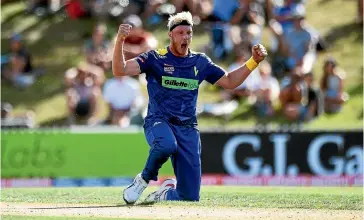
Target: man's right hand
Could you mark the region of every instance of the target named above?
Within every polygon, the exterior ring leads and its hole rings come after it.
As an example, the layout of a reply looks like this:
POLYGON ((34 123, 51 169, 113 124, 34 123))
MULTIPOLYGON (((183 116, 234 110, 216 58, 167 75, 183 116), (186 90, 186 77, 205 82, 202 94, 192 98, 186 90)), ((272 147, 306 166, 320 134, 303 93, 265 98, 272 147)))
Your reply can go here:
POLYGON ((131 25, 127 24, 121 24, 119 27, 118 34, 117 38, 123 40, 128 36, 132 27, 131 25))

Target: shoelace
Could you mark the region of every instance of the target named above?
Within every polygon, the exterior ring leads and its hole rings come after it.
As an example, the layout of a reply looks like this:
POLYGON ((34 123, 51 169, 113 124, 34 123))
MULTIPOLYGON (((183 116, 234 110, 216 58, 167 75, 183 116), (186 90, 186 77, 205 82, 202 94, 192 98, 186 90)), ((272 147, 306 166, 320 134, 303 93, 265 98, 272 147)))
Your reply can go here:
POLYGON ((165 196, 166 198, 166 194, 168 190, 167 188, 166 190, 162 191, 163 192, 159 194, 156 199, 157 201, 161 201, 166 200, 165 196))

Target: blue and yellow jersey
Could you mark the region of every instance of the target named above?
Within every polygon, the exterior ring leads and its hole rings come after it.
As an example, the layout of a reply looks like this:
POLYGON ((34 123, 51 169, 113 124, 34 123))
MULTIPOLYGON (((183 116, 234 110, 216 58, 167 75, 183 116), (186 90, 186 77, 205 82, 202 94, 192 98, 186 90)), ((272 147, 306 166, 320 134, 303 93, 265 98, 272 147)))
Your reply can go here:
POLYGON ((149 119, 158 118, 162 118, 167 120, 172 117, 176 117, 182 121, 194 121, 194 124, 197 124, 196 115, 196 109, 199 85, 204 80, 214 85, 225 73, 223 69, 212 62, 210 58, 204 54, 190 51, 188 55, 184 57, 173 56, 168 47, 163 49, 149 51, 138 56, 136 59, 139 64, 141 72, 146 74, 148 92, 149 96, 148 113, 145 122, 147 123, 149 119))

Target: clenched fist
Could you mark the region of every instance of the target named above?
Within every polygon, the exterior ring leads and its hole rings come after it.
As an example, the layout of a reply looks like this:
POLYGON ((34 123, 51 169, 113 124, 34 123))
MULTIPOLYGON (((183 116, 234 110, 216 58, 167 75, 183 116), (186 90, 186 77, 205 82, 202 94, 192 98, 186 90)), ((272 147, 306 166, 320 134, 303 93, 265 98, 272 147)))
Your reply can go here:
POLYGON ((260 44, 259 44, 252 46, 252 55, 254 60, 258 63, 259 63, 265 59, 265 58, 268 54, 264 46, 260 44))
POLYGON ((122 24, 119 26, 118 35, 118 39, 124 40, 129 34, 132 27, 131 25, 127 24, 122 24))

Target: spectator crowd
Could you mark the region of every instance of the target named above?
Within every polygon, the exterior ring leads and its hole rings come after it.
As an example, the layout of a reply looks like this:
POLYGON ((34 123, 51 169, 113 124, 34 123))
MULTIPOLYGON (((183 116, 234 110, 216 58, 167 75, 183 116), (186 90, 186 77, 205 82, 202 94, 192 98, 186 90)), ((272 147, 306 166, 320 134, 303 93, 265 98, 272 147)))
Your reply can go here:
MULTIPOLYGON (((65 95, 69 124, 83 124, 92 125, 103 124, 127 127, 132 124, 142 124, 146 109, 146 100, 142 93, 141 86, 145 85, 145 79, 138 77, 105 77, 111 70, 112 53, 115 40, 107 37, 108 28, 105 24, 111 19, 132 25, 133 29, 125 41, 125 54, 127 59, 133 58, 144 52, 157 48, 158 42, 149 27, 165 22, 169 14, 187 10, 191 12, 196 24, 202 24, 208 31, 211 41, 195 50, 207 53, 216 62, 223 61, 232 55, 234 60, 228 68, 229 71, 241 66, 251 55, 251 46, 261 42, 264 28, 269 30, 269 42, 267 46, 270 56, 254 70, 244 83, 235 89, 221 91, 221 102, 204 104, 199 113, 214 115, 230 114, 240 106, 234 103, 246 99, 259 117, 273 117, 280 113, 288 120, 296 122, 310 121, 324 113, 337 114, 349 98, 345 91, 345 73, 336 59, 329 56, 322 65, 321 78, 317 78, 313 70, 318 54, 326 50, 327 45, 318 31, 306 21, 306 0, 125 0, 113 1, 91 0, 33 0, 28 2, 27 13, 43 16, 60 12, 72 19, 80 19, 84 17, 94 17, 99 21, 93 28, 91 37, 80 46, 84 59, 80 64, 67 70, 64 75, 65 95), (106 102, 108 113, 106 118, 101 120, 98 116, 102 100, 106 102)), ((31 86, 44 72, 41 67, 35 67, 32 62, 32 56, 20 34, 14 34, 10 39, 10 52, 1 56, 2 79, 16 87, 23 89, 31 86)), ((4 103, 2 121, 7 120, 10 103, 4 103)), ((362 23, 362 1, 358 1, 358 23, 362 23)))

